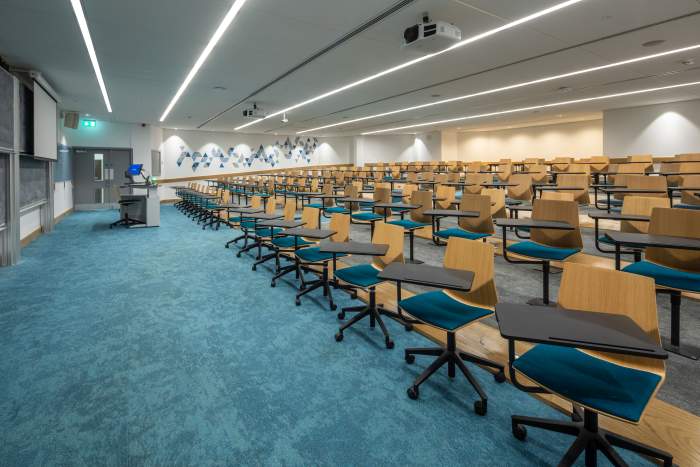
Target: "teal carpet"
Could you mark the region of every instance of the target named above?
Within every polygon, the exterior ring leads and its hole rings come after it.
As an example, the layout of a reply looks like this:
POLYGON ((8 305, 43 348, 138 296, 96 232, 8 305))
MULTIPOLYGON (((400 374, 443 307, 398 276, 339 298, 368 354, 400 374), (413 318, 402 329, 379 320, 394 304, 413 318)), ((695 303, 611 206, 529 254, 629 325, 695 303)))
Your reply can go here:
MULTIPOLYGON (((486 371, 473 369, 489 396, 488 416, 476 416, 471 408, 476 396, 462 375, 450 382, 443 370, 421 387, 421 400, 408 399, 405 390, 430 361, 430 357, 418 358, 414 366, 403 362, 403 347, 432 345, 420 336, 389 322, 397 348, 385 351, 379 329, 370 330, 365 322, 346 332, 342 344, 333 340, 338 324, 335 314, 328 311, 318 291, 295 308, 292 289, 287 281, 270 288, 268 267, 251 272, 251 257, 238 258, 222 245, 238 233, 230 230, 202 231, 172 207, 163 207, 161 229, 108 230, 117 212, 75 213, 62 222, 52 234, 42 236, 24 250, 21 265, 0 270, 0 465, 132 465, 344 465, 367 466, 408 465, 555 465, 574 439, 530 428, 527 443, 516 441, 510 433, 510 414, 565 418, 545 405, 507 384, 498 385, 486 371)), ((647 464, 633 454, 622 452, 631 464, 647 464)), ((340 306, 352 304, 346 294, 335 293, 340 306)))

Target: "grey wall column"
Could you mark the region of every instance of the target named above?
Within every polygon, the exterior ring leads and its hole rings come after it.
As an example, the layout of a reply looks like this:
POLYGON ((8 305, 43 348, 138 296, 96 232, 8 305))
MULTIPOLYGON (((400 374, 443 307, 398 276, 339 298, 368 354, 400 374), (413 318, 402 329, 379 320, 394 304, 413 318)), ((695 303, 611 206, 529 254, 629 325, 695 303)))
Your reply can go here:
POLYGON ((20 238, 20 191, 19 187, 20 179, 20 164, 18 151, 20 142, 19 101, 19 83, 17 79, 13 77, 13 114, 14 118, 13 127, 14 131, 13 140, 13 150, 9 155, 7 175, 7 204, 6 221, 7 227, 0 239, 0 265, 7 266, 13 265, 19 262, 21 249, 20 238))
POLYGON ((55 162, 48 162, 47 177, 47 201, 41 208, 40 217, 42 232, 47 233, 52 232, 54 228, 54 174, 55 162))

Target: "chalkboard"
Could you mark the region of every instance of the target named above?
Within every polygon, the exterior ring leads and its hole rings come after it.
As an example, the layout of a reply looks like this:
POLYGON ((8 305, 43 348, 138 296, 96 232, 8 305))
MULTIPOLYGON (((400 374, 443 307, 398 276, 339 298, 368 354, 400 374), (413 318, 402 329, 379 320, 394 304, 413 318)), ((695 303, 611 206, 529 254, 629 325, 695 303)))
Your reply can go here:
POLYGON ((38 202, 47 200, 48 196, 47 191, 48 183, 47 179, 48 175, 48 162, 23 155, 20 159, 20 209, 38 202))
POLYGON ((14 98, 13 97, 13 79, 11 75, 0 67, 0 148, 13 149, 14 130, 13 107, 14 98))
POLYGON ((72 163, 73 161, 73 152, 68 146, 58 145, 58 150, 57 152, 58 156, 54 168, 54 181, 57 182, 69 181, 73 179, 72 175, 73 171, 72 163))
POLYGON ((7 177, 8 155, 6 154, 0 153, 0 227, 6 223, 7 199, 7 192, 8 188, 7 177))

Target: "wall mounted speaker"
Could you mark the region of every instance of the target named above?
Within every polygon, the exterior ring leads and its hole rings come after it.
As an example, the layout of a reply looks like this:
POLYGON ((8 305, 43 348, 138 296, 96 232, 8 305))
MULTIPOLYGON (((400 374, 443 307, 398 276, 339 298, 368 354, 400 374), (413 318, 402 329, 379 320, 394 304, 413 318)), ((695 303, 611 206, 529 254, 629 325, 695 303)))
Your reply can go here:
POLYGON ((77 112, 65 112, 64 115, 64 126, 68 128, 75 129, 77 129, 79 124, 79 113, 77 112))

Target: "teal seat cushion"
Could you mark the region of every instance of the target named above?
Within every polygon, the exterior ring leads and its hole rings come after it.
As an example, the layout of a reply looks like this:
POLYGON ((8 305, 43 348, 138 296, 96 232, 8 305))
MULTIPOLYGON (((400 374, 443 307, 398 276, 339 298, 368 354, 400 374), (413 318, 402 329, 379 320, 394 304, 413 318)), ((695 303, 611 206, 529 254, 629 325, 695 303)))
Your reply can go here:
MULTIPOLYGON (((263 237, 270 237, 271 235, 271 229, 268 227, 260 227, 256 229, 256 235, 263 237)), ((282 228, 273 228, 272 231, 272 236, 280 234, 283 230, 282 228)))
MULTIPOLYGON (((331 253, 320 252, 320 247, 312 247, 310 248, 305 248, 297 251, 296 256, 303 261, 309 263, 313 263, 327 261, 333 259, 333 254, 331 253)), ((343 253, 339 253, 341 254, 336 254, 336 259, 347 255, 343 253)))
POLYGON ((677 204, 676 204, 673 206, 674 208, 685 209, 700 210, 700 205, 696 205, 681 203, 677 204))
POLYGON ((611 198, 610 203, 611 206, 622 206, 623 204, 623 200, 615 199, 616 198, 611 198))
POLYGON ((407 230, 412 230, 424 227, 431 224, 420 223, 409 219, 400 219, 402 220, 397 220, 386 222, 389 224, 396 225, 401 227, 407 230))
POLYGON ((368 287, 384 282, 376 277, 380 271, 376 269, 369 264, 362 264, 335 271, 335 276, 340 279, 350 284, 360 287, 368 287))
POLYGON ((645 406, 653 394, 661 379, 658 375, 614 364, 587 354, 575 348, 540 344, 520 356, 514 363, 514 367, 532 380, 569 400, 605 413, 634 422, 639 421, 645 406))
POLYGON ((459 228, 449 228, 436 232, 436 236, 444 239, 448 239, 451 237, 466 238, 464 239, 477 240, 482 239, 490 236, 492 234, 482 233, 478 233, 472 232, 459 228))
POLYGON ((245 220, 240 223, 240 227, 243 229, 254 229, 256 226, 256 222, 252 221, 245 221, 245 220))
MULTIPOLYGON (((295 237, 291 236, 286 236, 284 237, 276 238, 272 240, 272 244, 279 248, 295 248, 295 237)), ((310 245, 314 243, 299 237, 296 237, 296 245, 300 246, 310 245)))
POLYGON ((614 245, 614 244, 605 234, 598 237, 598 242, 600 243, 604 243, 610 245, 614 245))
POLYGON ((471 322, 492 314, 493 310, 467 305, 452 298, 442 291, 432 291, 425 293, 419 294, 401 301, 400 308, 421 321, 446 330, 452 331, 471 322))
POLYGON ((366 221, 374 221, 383 219, 383 216, 376 214, 372 212, 362 212, 358 213, 352 214, 352 218, 357 220, 366 221))
POLYGON ((700 273, 689 272, 671 268, 647 261, 640 261, 631 264, 624 268, 623 271, 654 278, 656 285, 668 287, 676 289, 700 292, 700 273))
POLYGON ((348 214, 351 212, 347 209, 342 207, 336 206, 333 207, 325 208, 325 212, 330 213, 348 214))
POLYGON ((579 252, 580 249, 552 247, 529 241, 518 242, 507 247, 507 251, 529 257, 551 260, 563 260, 579 252))
POLYGON ((306 204, 305 206, 310 208, 323 209, 323 204, 319 203, 309 203, 311 204, 306 204))

